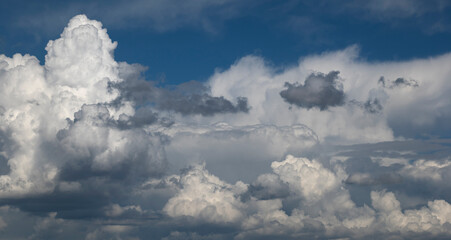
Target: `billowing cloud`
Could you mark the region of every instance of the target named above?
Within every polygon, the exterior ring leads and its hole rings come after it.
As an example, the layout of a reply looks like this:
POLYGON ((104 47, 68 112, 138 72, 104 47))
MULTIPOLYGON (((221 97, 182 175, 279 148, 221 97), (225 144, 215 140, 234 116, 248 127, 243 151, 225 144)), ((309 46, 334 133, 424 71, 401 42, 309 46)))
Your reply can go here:
POLYGON ((179 193, 169 200, 162 210, 172 217, 180 217, 185 216, 204 221, 216 223, 235 223, 240 221, 243 217, 242 212, 244 205, 240 202, 238 197, 242 192, 246 191, 247 187, 244 183, 238 182, 234 185, 230 185, 222 181, 218 178, 208 173, 203 166, 195 166, 190 169, 185 170, 186 172, 180 178, 181 189, 179 193))
POLYGON ((451 205, 447 202, 443 200, 439 200, 429 201, 426 208, 426 206, 418 210, 409 210, 401 211, 400 203, 396 198, 394 194, 390 192, 371 192, 372 205, 380 213, 379 220, 385 227, 388 231, 405 233, 412 232, 426 232, 434 234, 445 232, 449 234, 449 227, 451 224, 451 205))
POLYGON ((335 175, 326 169, 322 168, 321 164, 315 161, 311 161, 305 158, 296 158, 290 155, 282 162, 273 162, 271 165, 275 173, 279 175, 283 181, 287 182, 289 186, 308 201, 316 201, 321 198, 325 194, 336 187, 339 182, 335 175))
POLYGON ((206 83, 191 82, 171 87, 160 87, 144 78, 145 67, 138 64, 117 63, 112 55, 117 44, 111 40, 100 22, 78 15, 73 18, 58 39, 48 42, 46 61, 42 66, 35 57, 28 55, 0 56, 0 231, 5 239, 145 239, 151 236, 155 239, 288 239, 312 238, 323 239, 364 239, 375 236, 381 238, 449 238, 451 222, 450 190, 451 174, 449 130, 451 86, 449 82, 451 54, 447 54, 425 60, 372 63, 358 58, 358 49, 352 46, 343 50, 305 57, 295 66, 279 69, 269 65, 261 57, 245 56, 229 68, 215 73, 206 83), (442 138, 415 140, 405 138, 436 134, 442 138), (305 78, 302 84, 283 84, 297 82, 305 78))
POLYGON ((324 110, 330 107, 343 105, 345 97, 342 87, 338 81, 338 71, 331 71, 327 75, 320 73, 312 74, 306 78, 304 85, 285 83, 286 90, 280 92, 281 97, 290 104, 294 104, 300 107, 309 109, 315 107, 319 108, 320 110, 324 110))
MULTIPOLYGON (((244 124, 265 122, 280 125, 290 125, 296 123, 301 123, 307 125, 318 135, 319 139, 337 140, 342 142, 374 142, 386 140, 392 140, 396 137, 411 137, 427 135, 448 136, 451 129, 445 124, 445 120, 451 117, 449 109, 450 103, 444 100, 451 91, 451 87, 447 79, 451 73, 447 67, 451 54, 446 54, 430 59, 421 59, 409 61, 388 63, 370 63, 358 58, 358 49, 355 45, 343 50, 302 58, 297 66, 279 70, 265 63, 264 59, 254 56, 247 56, 239 60, 228 69, 217 73, 210 78, 211 90, 213 94, 231 98, 246 96, 251 107, 247 117, 239 117, 229 121, 235 124, 244 124), (333 97, 342 92, 349 102, 339 107, 331 107, 326 111, 320 111, 320 106, 327 107, 326 101, 319 105, 318 99, 329 99, 313 95, 318 108, 282 108, 284 102, 279 93, 288 94, 288 89, 282 89, 285 82, 295 82, 303 78, 307 79, 317 72, 325 73, 339 70, 341 78, 345 80, 340 82, 343 86, 341 91, 334 91, 330 99, 342 99, 333 97), (381 75, 387 80, 385 89, 378 82, 381 75), (352 99, 362 104, 352 104, 352 99)), ((328 81, 324 80, 326 75, 319 77, 311 77, 312 82, 323 83, 332 83, 333 73, 328 81)), ((306 84, 297 87, 293 86, 289 89, 305 89, 300 92, 305 93, 306 84)), ((291 91, 294 96, 306 96, 296 94, 300 91, 291 91)), ((306 99, 299 98, 299 104, 306 99)), ((318 84, 318 89, 326 85, 318 84)))

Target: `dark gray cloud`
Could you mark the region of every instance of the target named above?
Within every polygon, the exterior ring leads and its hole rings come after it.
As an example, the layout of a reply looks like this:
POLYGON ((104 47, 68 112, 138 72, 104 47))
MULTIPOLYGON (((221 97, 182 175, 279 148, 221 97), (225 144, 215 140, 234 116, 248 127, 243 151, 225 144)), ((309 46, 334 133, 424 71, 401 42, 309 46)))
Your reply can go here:
POLYGON ((366 112, 372 114, 377 114, 382 112, 384 107, 383 106, 382 101, 377 98, 373 97, 373 98, 370 97, 367 101, 363 102, 353 99, 347 102, 349 105, 354 106, 355 106, 362 109, 366 112))
POLYGON ((390 79, 386 79, 382 75, 378 81, 379 84, 383 87, 392 89, 398 87, 419 87, 419 85, 416 80, 411 79, 407 79, 400 77, 393 81, 389 80, 390 79))
MULTIPOLYGON (((48 163, 52 163, 58 166, 55 185, 52 191, 19 198, 0 197, 0 206, 11 206, 38 216, 44 216, 55 211, 57 219, 77 219, 110 218, 106 212, 105 208, 115 202, 130 202, 131 189, 136 189, 150 177, 161 177, 167 169, 167 161, 165 156, 164 147, 168 140, 165 135, 145 131, 141 125, 148 124, 149 119, 157 119, 147 117, 148 113, 140 113, 139 108, 134 116, 128 117, 127 127, 123 127, 124 123, 120 120, 125 118, 122 114, 118 121, 112 118, 105 104, 85 104, 79 111, 74 114, 74 120, 67 119, 67 127, 58 131, 55 139, 41 138, 39 150, 36 154, 38 159, 43 159, 48 163), (145 119, 143 124, 140 119, 145 119)), ((0 152, 7 154, 8 148, 15 147, 7 132, 0 131, 0 152)), ((130 210, 124 209, 127 220, 130 210)), ((143 213, 145 217, 149 217, 147 213, 143 213)))
POLYGON ((263 200, 279 198, 286 198, 289 196, 290 192, 288 185, 281 180, 277 175, 271 174, 265 174, 260 176, 259 176, 257 180, 249 186, 247 194, 249 195, 263 200))
POLYGON ((295 84, 285 83, 286 90, 281 91, 280 96, 287 102, 302 108, 310 109, 315 107, 325 111, 329 107, 340 106, 344 104, 345 96, 341 84, 338 82, 339 78, 339 71, 332 71, 327 74, 320 73, 312 74, 306 78, 304 85, 300 84, 295 84))
MULTIPOLYGON (((57 135, 58 141, 56 144, 57 149, 61 149, 60 158, 65 160, 60 173, 61 180, 71 181, 83 179, 93 176, 101 176, 124 181, 129 180, 134 180, 151 176, 160 175, 164 172, 167 164, 162 146, 164 145, 166 140, 164 136, 157 134, 147 132, 141 128, 121 129, 121 124, 111 118, 108 110, 105 106, 98 104, 91 105, 83 105, 81 110, 74 114, 74 121, 69 123, 67 128, 59 131, 57 135), (111 129, 112 125, 120 127, 111 129), (116 145, 112 150, 111 145, 116 145), (89 145, 85 142, 92 142, 89 145)), ((140 119, 133 115, 132 119, 140 119)))
POLYGON ((242 97, 238 98, 236 104, 231 103, 231 102, 223 97, 213 97, 207 94, 200 95, 196 94, 187 97, 177 96, 171 96, 166 99, 166 101, 162 101, 158 106, 160 110, 168 110, 180 113, 183 115, 199 114, 205 116, 211 116, 218 113, 234 113, 243 112, 247 113, 249 110, 247 103, 247 99, 242 97))
MULTIPOLYGON (((0 129, 0 175, 6 175, 10 173, 10 167, 8 164, 8 160, 15 151, 17 147, 13 140, 11 136, 12 132, 8 130, 5 131, 0 129)), ((1 108, 0 110, 0 115, 1 113, 1 108)))
POLYGON ((350 184, 369 185, 381 185, 396 184, 401 182, 402 178, 399 174, 388 172, 389 173, 384 173, 374 176, 371 175, 367 173, 368 174, 363 174, 357 173, 351 174, 345 181, 346 184, 350 184))
MULTIPOLYGON (((121 122, 123 115, 117 120, 113 119, 107 108, 104 104, 85 104, 79 111, 74 114, 74 120, 67 119, 67 127, 58 131, 55 139, 42 138, 40 143, 39 150, 36 154, 38 159, 44 159, 47 163, 52 163, 58 166, 55 185, 53 191, 18 198, 0 197, 0 206, 11 206, 38 216, 44 216, 55 211, 57 219, 77 219, 110 218, 106 212, 105 208, 115 202, 123 202, 128 203, 132 194, 131 190, 137 188, 150 177, 161 177, 167 171, 167 162, 163 146, 169 141, 165 135, 145 131, 142 127, 141 118, 147 124, 148 119, 156 119, 147 117, 147 113, 139 113, 139 108, 134 116, 129 117, 127 127, 123 127, 124 122, 121 122)), ((0 164, 3 160, 2 156, 9 152, 8 148, 14 147, 14 143, 7 132, 0 131, 0 153, 0 164)), ((6 171, 10 168, 5 160, 4 165, 8 167, 1 171, 6 171)), ((126 209, 122 212, 128 216, 130 211, 126 209)), ((144 217, 149 217, 147 212, 144 217)))
MULTIPOLYGON (((209 90, 203 83, 192 81, 175 86, 170 86, 165 88, 157 87, 151 82, 145 80, 140 76, 139 72, 145 71, 145 68, 134 65, 129 65, 129 67, 122 67, 120 71, 124 72, 121 77, 125 79, 122 83, 110 83, 110 89, 116 89, 120 91, 120 96, 110 104, 119 105, 123 100, 133 101, 138 106, 145 106, 153 107, 161 111, 169 111, 179 113, 183 115, 193 115, 212 116, 216 114, 231 113, 248 112, 250 108, 245 97, 238 97, 235 104, 221 96, 219 97, 209 95, 209 90)), ((146 120, 141 118, 139 119, 133 119, 133 121, 142 123, 146 120)), ((141 115, 150 114, 147 110, 141 110, 141 115)))

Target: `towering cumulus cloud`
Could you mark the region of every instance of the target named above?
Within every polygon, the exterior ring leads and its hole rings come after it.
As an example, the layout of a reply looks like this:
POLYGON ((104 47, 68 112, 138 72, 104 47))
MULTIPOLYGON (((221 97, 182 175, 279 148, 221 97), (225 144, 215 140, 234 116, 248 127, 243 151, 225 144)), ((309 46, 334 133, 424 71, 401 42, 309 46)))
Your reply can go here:
POLYGON ((245 56, 224 70, 218 70, 204 83, 192 81, 174 86, 161 86, 144 77, 145 66, 114 61, 114 53, 117 43, 112 41, 100 22, 79 15, 72 18, 59 38, 48 43, 43 66, 34 56, 17 54, 11 57, 0 55, 0 239, 368 239, 447 239, 451 237, 451 162, 450 157, 451 83, 450 54, 422 60, 372 63, 361 60, 356 45, 343 50, 304 57, 294 66, 276 69, 259 56, 245 56))

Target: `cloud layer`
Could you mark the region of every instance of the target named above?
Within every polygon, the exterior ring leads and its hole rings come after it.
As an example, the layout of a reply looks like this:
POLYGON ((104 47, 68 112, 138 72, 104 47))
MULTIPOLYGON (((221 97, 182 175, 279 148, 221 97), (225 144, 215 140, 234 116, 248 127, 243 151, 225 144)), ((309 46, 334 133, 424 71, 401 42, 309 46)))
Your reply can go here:
POLYGON ((245 56, 224 70, 215 72, 206 83, 190 82, 176 86, 162 87, 144 78, 145 66, 114 61, 114 53, 117 43, 112 41, 100 22, 78 15, 71 19, 59 38, 48 43, 45 61, 42 66, 35 57, 28 55, 0 56, 0 225, 1 239, 147 239, 150 235, 155 239, 297 239, 301 238, 334 239, 396 238, 407 239, 438 239, 451 237, 450 152, 449 142, 451 113, 450 54, 412 61, 371 63, 359 58, 358 46, 351 46, 343 50, 304 57, 294 66, 279 69, 267 64, 261 56, 245 56))

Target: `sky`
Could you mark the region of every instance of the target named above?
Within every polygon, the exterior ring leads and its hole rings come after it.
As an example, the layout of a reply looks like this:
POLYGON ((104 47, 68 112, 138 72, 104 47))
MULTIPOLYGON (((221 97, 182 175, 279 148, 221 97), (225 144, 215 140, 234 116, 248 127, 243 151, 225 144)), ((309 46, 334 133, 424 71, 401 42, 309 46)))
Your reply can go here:
POLYGON ((0 1, 0 239, 134 239, 451 239, 451 38, 451 2, 444 0, 305 1, 301 0, 274 1, 204 0, 52 1, 0 1))

